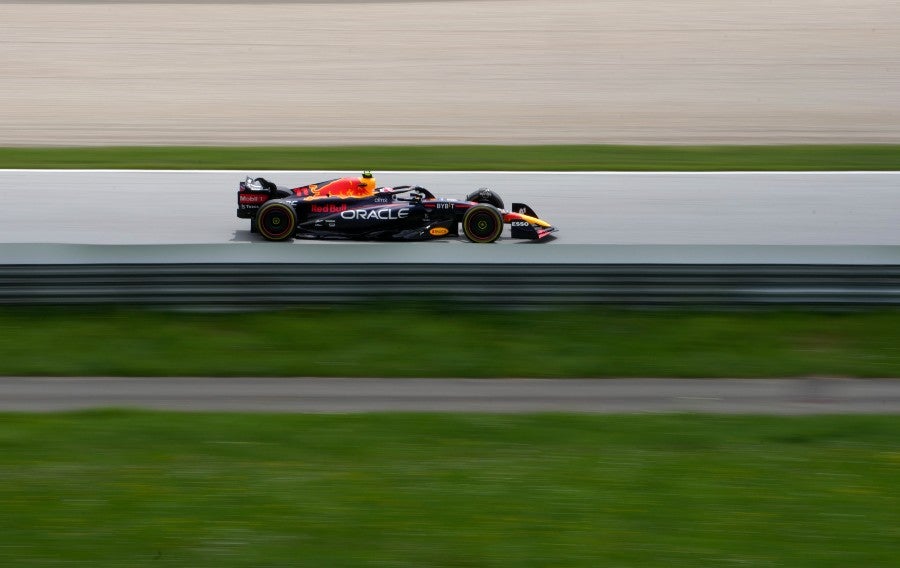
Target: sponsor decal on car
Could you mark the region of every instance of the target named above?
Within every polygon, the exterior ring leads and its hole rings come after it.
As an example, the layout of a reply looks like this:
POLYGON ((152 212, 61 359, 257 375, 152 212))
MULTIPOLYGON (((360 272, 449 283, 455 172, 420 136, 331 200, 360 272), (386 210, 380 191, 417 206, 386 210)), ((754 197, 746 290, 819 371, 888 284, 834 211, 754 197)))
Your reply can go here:
POLYGON ((429 230, 429 233, 434 236, 443 236, 448 234, 450 230, 444 227, 436 227, 429 230))
POLYGON ((381 208, 379 209, 354 209, 341 212, 341 218, 349 220, 372 220, 376 219, 383 220, 393 220, 406 218, 409 214, 409 210, 405 208, 381 208))
POLYGON ((240 193, 238 200, 240 204, 254 204, 263 203, 269 199, 269 194, 249 193, 240 193))
POLYGON ((345 204, 338 205, 334 204, 318 205, 313 204, 311 207, 311 212, 316 213, 337 213, 342 212, 347 210, 347 205, 345 204))

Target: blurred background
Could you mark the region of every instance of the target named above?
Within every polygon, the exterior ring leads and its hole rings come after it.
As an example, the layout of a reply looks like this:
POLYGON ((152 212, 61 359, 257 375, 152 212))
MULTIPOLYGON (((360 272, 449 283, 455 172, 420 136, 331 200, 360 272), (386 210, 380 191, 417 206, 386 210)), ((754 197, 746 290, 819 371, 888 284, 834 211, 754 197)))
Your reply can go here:
POLYGON ((534 143, 720 143, 897 142, 900 137, 900 5, 895 0, 796 0, 774 3, 745 0, 520 0, 201 2, 119 2, 64 0, 55 2, 0 2, 0 136, 4 145, 103 145, 107 144, 284 145, 534 143))

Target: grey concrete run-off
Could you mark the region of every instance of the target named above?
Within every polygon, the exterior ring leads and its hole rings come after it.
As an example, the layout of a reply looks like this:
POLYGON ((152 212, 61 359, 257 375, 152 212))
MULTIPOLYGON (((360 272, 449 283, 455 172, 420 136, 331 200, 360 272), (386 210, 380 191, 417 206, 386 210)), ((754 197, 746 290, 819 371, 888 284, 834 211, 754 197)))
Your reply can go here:
POLYGON ((107 407, 187 411, 241 411, 323 413, 390 412, 487 412, 506 413, 539 412, 632 413, 691 412, 702 413, 791 415, 853 413, 900 414, 900 379, 871 380, 826 378, 790 379, 404 379, 123 378, 12 378, 0 378, 0 411, 45 412, 107 407))

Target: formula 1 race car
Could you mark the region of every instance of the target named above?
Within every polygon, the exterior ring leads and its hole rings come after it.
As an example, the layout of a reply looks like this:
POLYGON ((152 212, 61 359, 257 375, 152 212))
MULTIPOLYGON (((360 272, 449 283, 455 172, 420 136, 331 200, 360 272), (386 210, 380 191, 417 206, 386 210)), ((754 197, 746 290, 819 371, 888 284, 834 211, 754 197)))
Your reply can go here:
POLYGON ((475 191, 462 200, 437 198, 426 188, 415 186, 365 188, 364 182, 371 181, 374 187, 374 179, 341 178, 293 188, 280 187, 265 178, 248 178, 239 184, 237 217, 251 220, 251 231, 270 241, 285 241, 297 237, 331 237, 372 240, 427 240, 459 235, 461 226, 465 238, 476 243, 492 243, 500 237, 505 224, 509 224, 511 238, 541 240, 557 230, 541 218, 527 205, 515 202, 508 211, 497 194, 485 188, 475 191))

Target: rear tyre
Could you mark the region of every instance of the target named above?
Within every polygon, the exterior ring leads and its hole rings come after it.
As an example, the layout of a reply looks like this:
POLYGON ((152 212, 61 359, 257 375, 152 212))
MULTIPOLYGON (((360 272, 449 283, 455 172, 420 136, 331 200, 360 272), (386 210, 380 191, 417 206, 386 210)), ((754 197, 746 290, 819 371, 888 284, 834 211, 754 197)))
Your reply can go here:
POLYGON ((256 218, 258 232, 266 239, 272 241, 282 241, 290 239, 294 235, 297 224, 297 218, 296 213, 292 207, 286 203, 274 202, 269 202, 262 206, 259 211, 256 218))
POLYGON ((462 220, 463 231, 466 237, 471 241, 475 243, 490 243, 496 241, 501 235, 503 228, 503 219, 498 209, 493 206, 486 204, 479 204, 468 209, 465 213, 462 220))
POLYGON ((504 201, 494 192, 487 188, 480 188, 466 196, 466 200, 478 203, 486 203, 492 205, 498 209, 504 209, 504 201))

